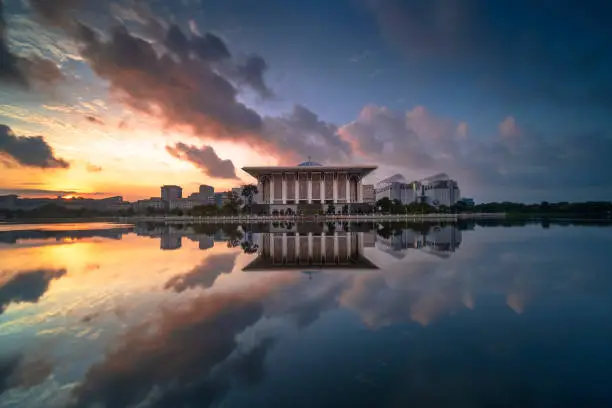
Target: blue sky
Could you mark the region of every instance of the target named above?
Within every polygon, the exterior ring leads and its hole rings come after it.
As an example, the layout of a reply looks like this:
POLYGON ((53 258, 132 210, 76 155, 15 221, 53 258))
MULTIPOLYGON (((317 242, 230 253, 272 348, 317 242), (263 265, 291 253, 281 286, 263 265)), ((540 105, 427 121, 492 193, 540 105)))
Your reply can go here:
POLYGON ((612 181, 608 181, 612 118, 612 34, 606 19, 612 9, 606 2, 452 1, 351 0, 298 2, 233 0, 135 1, 96 2, 88 0, 33 1, 5 0, 3 43, 8 62, 1 66, 0 123, 9 127, 13 138, 41 134, 51 150, 49 159, 66 159, 70 168, 26 167, 9 147, 0 147, 11 181, 0 187, 7 191, 36 183, 39 189, 151 194, 159 178, 172 182, 182 180, 190 186, 206 182, 223 187, 250 180, 239 168, 249 164, 293 163, 309 155, 321 162, 366 162, 380 165, 370 182, 400 172, 410 179, 444 171, 459 181, 463 194, 480 200, 609 200, 612 195, 612 181), (140 177, 135 164, 142 159, 158 170, 153 178, 140 177), (214 45, 223 48, 223 57, 196 53, 214 45), (149 134, 151 146, 148 158, 137 147, 149 134), (215 168, 230 159, 234 170, 221 175, 215 168), (114 139, 116 145, 92 146, 101 137, 114 139), (190 150, 183 155, 169 155, 179 143, 190 150), (75 27, 87 27, 98 38, 86 37, 75 27), (179 42, 167 42, 173 26, 179 42), (104 170, 86 173, 88 162, 104 170), (174 87, 179 82, 186 90, 183 97, 174 87), (134 55, 152 59, 142 65, 134 55), (84 112, 100 121, 82 120, 84 112), (100 152, 104 150, 113 151, 113 158, 100 152))

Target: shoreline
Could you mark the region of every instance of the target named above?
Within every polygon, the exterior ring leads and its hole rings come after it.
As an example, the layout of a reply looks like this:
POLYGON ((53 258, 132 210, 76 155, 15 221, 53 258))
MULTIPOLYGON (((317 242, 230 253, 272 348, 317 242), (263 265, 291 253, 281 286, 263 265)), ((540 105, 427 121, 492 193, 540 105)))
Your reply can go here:
POLYGON ((454 221, 472 219, 506 219, 506 213, 479 213, 477 214, 407 214, 401 215, 397 214, 381 215, 328 215, 306 216, 251 216, 247 215, 231 216, 213 216, 203 217, 181 216, 143 216, 119 217, 118 219, 125 221, 144 222, 160 222, 173 223, 171 222, 183 223, 187 222, 194 223, 236 223, 285 222, 316 222, 339 221, 450 221, 454 221))

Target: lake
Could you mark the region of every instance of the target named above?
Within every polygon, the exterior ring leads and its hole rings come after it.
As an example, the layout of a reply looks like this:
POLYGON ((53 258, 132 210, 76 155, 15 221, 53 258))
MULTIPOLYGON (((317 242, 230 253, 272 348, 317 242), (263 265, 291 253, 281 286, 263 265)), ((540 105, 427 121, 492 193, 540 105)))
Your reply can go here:
POLYGON ((0 407, 9 407, 407 407, 612 407, 612 227, 599 225, 489 223, 464 222, 459 224, 360 223, 227 225, 73 224, 0 225, 0 407))

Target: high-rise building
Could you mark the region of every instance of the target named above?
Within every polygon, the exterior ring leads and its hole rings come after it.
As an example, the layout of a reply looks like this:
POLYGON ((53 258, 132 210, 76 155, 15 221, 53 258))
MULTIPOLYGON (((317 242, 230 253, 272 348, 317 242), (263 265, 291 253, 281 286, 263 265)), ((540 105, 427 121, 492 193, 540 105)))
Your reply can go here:
POLYGON ((214 187, 209 185, 200 185, 199 190, 199 196, 203 199, 207 199, 214 196, 215 190, 214 192, 214 187))
POLYGON ((172 185, 165 185, 161 187, 161 199, 167 202, 171 201, 172 200, 181 199, 182 197, 182 189, 180 186, 172 185))

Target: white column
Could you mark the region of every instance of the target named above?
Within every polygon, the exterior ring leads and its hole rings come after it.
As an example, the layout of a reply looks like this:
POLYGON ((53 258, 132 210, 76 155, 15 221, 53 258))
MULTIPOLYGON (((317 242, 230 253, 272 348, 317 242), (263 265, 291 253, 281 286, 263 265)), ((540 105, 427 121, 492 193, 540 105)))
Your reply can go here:
POLYGON ((347 254, 347 258, 350 258, 352 254, 351 253, 352 248, 351 243, 351 234, 349 231, 346 235, 347 254))
POLYGON ((323 232, 321 235, 321 263, 326 256, 326 234, 323 232))
POLYGON ((274 188, 275 184, 274 180, 274 176, 273 174, 270 178, 270 189, 269 202, 271 205, 274 201, 274 188))
POLYGON ((282 257, 284 261, 287 257, 287 235, 288 234, 284 233, 282 235, 282 257))
POLYGON ((337 204, 338 200, 338 183, 337 176, 338 175, 334 174, 332 184, 333 182, 333 203, 334 205, 337 204))
POLYGON ((362 179, 359 179, 357 183, 357 196, 358 194, 357 201, 359 203, 363 203, 363 188, 362 179))
POLYGON ((295 202, 298 203, 300 198, 299 195, 299 191, 300 181, 298 177, 299 175, 297 172, 295 175, 296 179, 295 180, 295 202))
POLYGON ((270 255, 272 259, 272 263, 276 262, 275 261, 275 255, 274 248, 275 250, 274 235, 272 234, 270 234, 270 255))
POLYGON ((254 195, 253 200, 253 202, 258 204, 263 203, 263 189, 264 187, 262 182, 261 179, 258 178, 258 182, 257 187, 258 193, 254 195))
POLYGON ((333 250, 334 256, 334 262, 335 264, 335 260, 338 256, 339 252, 339 242, 337 232, 334 232, 334 240, 333 238, 334 246, 334 252, 333 250))
POLYGON ((320 202, 323 204, 325 201, 325 174, 323 173, 321 173, 320 190, 320 202))
POLYGON ((282 199, 282 203, 285 204, 287 203, 287 184, 286 175, 284 172, 282 175, 282 186, 281 191, 282 189, 281 195, 282 199))
POLYGON ((313 255, 313 237, 312 233, 308 233, 308 250, 309 258, 312 259, 313 255))
POLYGON ((350 182, 350 176, 348 175, 346 175, 346 202, 347 204, 351 202, 350 182))
POLYGON ((299 233, 296 233, 294 237, 295 241, 295 259, 296 263, 299 263, 300 249, 300 244, 299 233))
POLYGON ((308 202, 309 204, 312 203, 312 174, 309 174, 309 176, 307 179, 307 192, 308 202))

